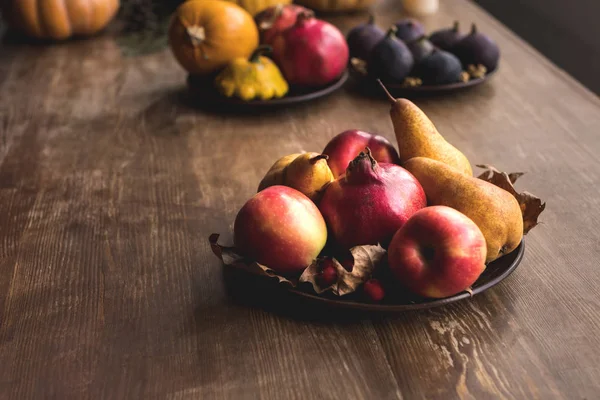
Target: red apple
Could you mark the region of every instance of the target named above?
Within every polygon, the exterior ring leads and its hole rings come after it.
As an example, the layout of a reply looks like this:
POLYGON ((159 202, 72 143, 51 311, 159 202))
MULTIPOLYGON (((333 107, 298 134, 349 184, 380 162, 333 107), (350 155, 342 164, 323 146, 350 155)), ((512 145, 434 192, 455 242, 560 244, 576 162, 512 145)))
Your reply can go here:
POLYGON ((234 241, 236 249, 244 256, 268 267, 281 274, 299 274, 315 260, 325 245, 327 238, 327 230, 325 222, 319 210, 311 200, 299 191, 285 186, 277 185, 264 189, 246 202, 237 215, 234 225, 234 241))
POLYGON ((484 270, 487 250, 486 241, 480 229, 470 218, 458 211, 446 206, 433 206, 422 209, 414 214, 395 234, 388 249, 389 266, 393 274, 402 285, 418 295, 433 298, 442 298, 454 295, 468 289, 478 278, 484 270))
POLYGON ((371 150, 371 154, 376 161, 383 163, 387 163, 400 164, 398 153, 394 147, 385 137, 358 130, 347 130, 333 137, 322 152, 329 156, 328 163, 333 174, 336 178, 345 172, 348 165, 357 155, 367 147, 371 150))

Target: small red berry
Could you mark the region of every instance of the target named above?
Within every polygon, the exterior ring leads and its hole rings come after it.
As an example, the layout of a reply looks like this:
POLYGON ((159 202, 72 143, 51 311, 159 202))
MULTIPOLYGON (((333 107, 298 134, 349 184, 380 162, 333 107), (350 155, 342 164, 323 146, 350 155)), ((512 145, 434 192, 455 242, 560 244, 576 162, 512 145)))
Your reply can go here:
POLYGON ((338 276, 336 268, 335 268, 333 260, 327 257, 321 264, 321 272, 317 275, 316 279, 319 286, 324 287, 328 287, 336 283, 338 276))
POLYGON ((369 300, 375 302, 379 302, 384 298, 385 294, 384 289, 379 280, 375 279, 371 279, 364 283, 363 289, 364 293, 369 300))

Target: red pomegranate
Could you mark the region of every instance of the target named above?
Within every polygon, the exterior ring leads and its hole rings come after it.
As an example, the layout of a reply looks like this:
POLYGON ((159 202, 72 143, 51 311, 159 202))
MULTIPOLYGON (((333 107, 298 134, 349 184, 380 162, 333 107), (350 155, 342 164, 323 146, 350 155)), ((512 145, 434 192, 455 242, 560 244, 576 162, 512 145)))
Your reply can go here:
POLYGON ((349 248, 359 245, 379 244, 386 246, 399 228, 417 211, 426 206, 426 198, 423 188, 412 174, 396 164, 379 163, 373 158, 368 147, 365 152, 361 152, 348 166, 346 173, 327 186, 320 202, 319 208, 336 243, 344 248, 349 248))
POLYGON ((279 66, 288 82, 292 85, 313 86, 320 86, 328 84, 341 76, 346 67, 349 57, 349 50, 343 34, 334 26, 324 21, 314 18, 313 12, 303 12, 298 15, 295 24, 275 37, 273 44, 273 58, 279 66))
POLYGON ((258 13, 255 17, 255 22, 258 27, 262 44, 272 45, 274 39, 277 35, 295 24, 298 14, 303 12, 310 13, 311 11, 304 7, 298 5, 290 4, 286 5, 282 4, 278 4, 278 5, 270 7, 258 13))

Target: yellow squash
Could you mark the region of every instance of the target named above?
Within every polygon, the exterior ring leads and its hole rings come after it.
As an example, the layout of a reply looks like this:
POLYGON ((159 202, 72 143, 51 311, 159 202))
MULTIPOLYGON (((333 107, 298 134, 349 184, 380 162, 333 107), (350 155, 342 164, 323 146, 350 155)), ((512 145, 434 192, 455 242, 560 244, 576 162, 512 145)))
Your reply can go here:
POLYGON ((237 97, 245 101, 249 101, 255 99, 266 100, 283 97, 287 93, 289 88, 279 69, 272 60, 262 55, 265 51, 270 50, 269 46, 259 46, 249 58, 236 58, 216 77, 215 82, 217 88, 221 93, 227 97, 237 97))

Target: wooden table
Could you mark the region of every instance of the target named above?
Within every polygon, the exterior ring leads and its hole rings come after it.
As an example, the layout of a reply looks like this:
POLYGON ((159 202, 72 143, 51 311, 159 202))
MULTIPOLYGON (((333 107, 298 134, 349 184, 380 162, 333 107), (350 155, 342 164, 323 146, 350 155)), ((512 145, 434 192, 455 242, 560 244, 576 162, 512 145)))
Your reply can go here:
MULTIPOLYGON (((146 56, 124 58, 111 35, 53 46, 4 44, 0 51, 0 399, 117 399, 453 399, 593 399, 600 394, 600 228, 600 101, 476 6, 464 0, 444 0, 438 14, 425 20, 428 30, 450 24, 457 17, 466 27, 472 20, 498 41, 503 53, 501 70, 489 84, 458 95, 417 101, 444 134, 475 163, 491 163, 504 170, 528 172, 519 186, 548 200, 542 224, 528 235, 524 262, 508 280, 484 294, 444 308, 393 315, 369 315, 332 311, 241 289, 239 279, 230 279, 209 247, 208 235, 219 231, 227 242, 237 210, 255 191, 259 179, 277 157, 300 150, 320 150, 332 136, 347 128, 360 128, 393 137, 387 101, 359 96, 348 88, 322 101, 261 116, 206 112, 185 102, 185 75, 167 50, 146 56)), ((378 5, 381 26, 400 16, 395 1, 378 5)), ((344 31, 365 17, 356 15, 331 17, 344 31)))

